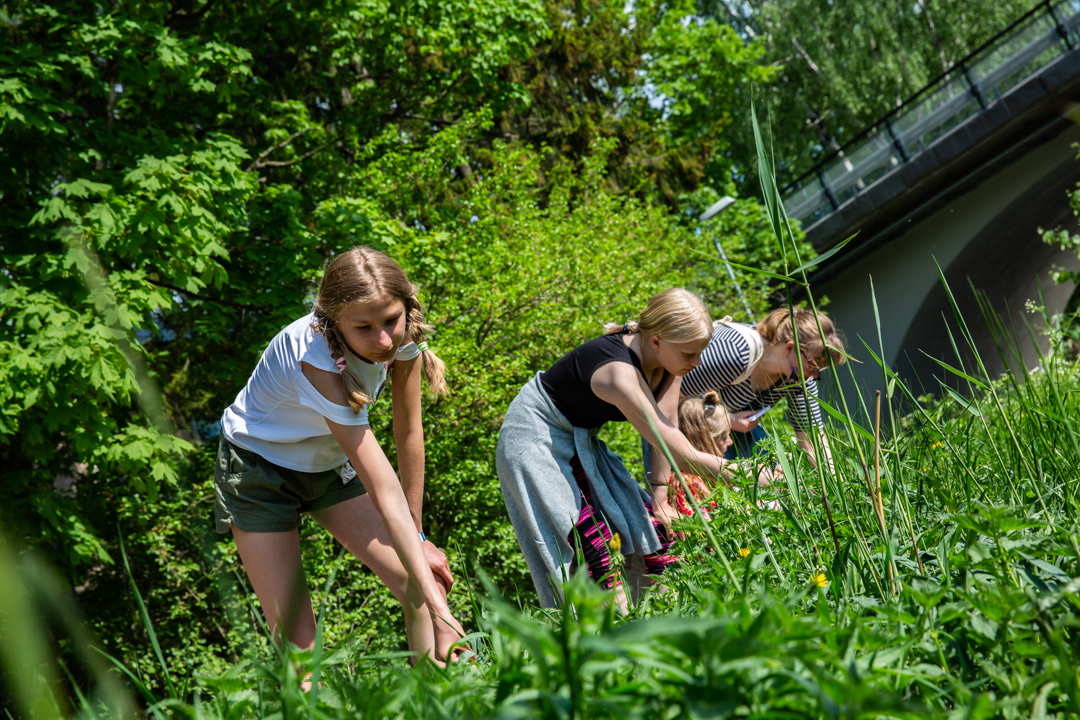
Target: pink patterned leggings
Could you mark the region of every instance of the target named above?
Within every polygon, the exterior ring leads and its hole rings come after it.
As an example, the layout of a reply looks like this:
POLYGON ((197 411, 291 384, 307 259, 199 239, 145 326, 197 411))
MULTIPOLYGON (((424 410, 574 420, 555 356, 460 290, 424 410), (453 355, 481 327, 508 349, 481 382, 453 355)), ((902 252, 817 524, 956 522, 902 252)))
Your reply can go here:
MULTIPOLYGON (((571 467, 582 497, 582 506, 579 518, 567 539, 574 548, 580 547, 588 569, 589 577, 604 589, 610 589, 622 582, 611 574, 612 562, 609 546, 612 531, 598 508, 594 507, 589 481, 576 453, 571 460, 571 467)), ((675 556, 667 554, 672 542, 662 524, 654 517, 651 504, 644 500, 645 509, 661 542, 661 548, 657 553, 645 556, 646 575, 661 575, 669 564, 678 560, 675 556)))

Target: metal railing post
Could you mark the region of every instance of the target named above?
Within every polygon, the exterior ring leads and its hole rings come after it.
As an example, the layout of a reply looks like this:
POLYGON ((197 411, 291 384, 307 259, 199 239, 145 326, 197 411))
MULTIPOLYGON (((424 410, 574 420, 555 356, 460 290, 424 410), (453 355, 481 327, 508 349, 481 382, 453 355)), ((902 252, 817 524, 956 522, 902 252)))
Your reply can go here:
POLYGON ((911 156, 905 143, 901 135, 897 132, 893 126, 891 118, 886 118, 885 123, 886 129, 898 154, 903 162, 909 162, 911 156))
POLYGON ((968 82, 970 91, 975 98, 981 109, 985 109, 988 105, 988 101, 978 80, 970 69, 966 64, 961 64, 960 66, 964 76, 968 82))
POLYGON ((1058 15, 1057 10, 1049 0, 1045 0, 1044 5, 1049 16, 1054 25, 1057 32, 1067 50, 1074 49, 1074 44, 1072 40, 1069 36, 1069 31, 1067 27, 1062 21, 1058 15))
POLYGON ((837 210, 840 205, 838 199, 820 166, 815 167, 815 172, 826 198, 828 199, 833 210, 837 210))

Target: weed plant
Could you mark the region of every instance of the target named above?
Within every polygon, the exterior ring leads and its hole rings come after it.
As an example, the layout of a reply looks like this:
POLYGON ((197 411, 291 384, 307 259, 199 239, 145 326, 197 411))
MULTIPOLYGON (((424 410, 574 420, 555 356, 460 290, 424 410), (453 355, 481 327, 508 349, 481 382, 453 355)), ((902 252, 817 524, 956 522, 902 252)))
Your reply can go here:
MULTIPOLYGON (((957 311, 951 324, 957 356, 942 360, 941 400, 920 398, 880 360, 885 393, 823 401, 833 462, 813 465, 789 439, 774 435, 761 462, 782 465, 784 480, 764 489, 747 478, 714 493, 711 523, 698 516, 680 522, 679 563, 625 613, 581 574, 566 580, 561 610, 514 607, 487 582, 484 597, 473 596, 473 661, 442 669, 426 661, 410 669, 402 653, 372 656, 348 642, 306 651, 254 643, 247 658, 221 674, 181 677, 171 675, 145 612, 150 648, 168 681, 157 693, 124 667, 109 672, 86 638, 85 664, 63 683, 54 664, 39 656, 34 668, 18 667, 19 651, 39 642, 30 597, 55 608, 64 601, 42 568, 5 550, 0 557, 8 597, 0 608, 8 670, 28 679, 18 686, 25 717, 132 717, 137 711, 115 680, 118 671, 152 716, 232 720, 274 718, 584 718, 869 717, 1030 718, 1080 716, 1080 622, 1080 550, 1076 478, 1080 475, 1080 377, 1076 365, 1053 353, 1039 355, 1038 366, 991 379, 963 319, 957 311), (303 673, 312 672, 313 690, 301 691, 303 673)), ((762 144, 759 140, 765 202, 780 246, 794 248, 762 144)), ((1016 342, 996 317, 986 314, 1005 359, 1017 360, 1016 342)), ((783 280, 804 285, 808 268, 796 255, 783 280)))

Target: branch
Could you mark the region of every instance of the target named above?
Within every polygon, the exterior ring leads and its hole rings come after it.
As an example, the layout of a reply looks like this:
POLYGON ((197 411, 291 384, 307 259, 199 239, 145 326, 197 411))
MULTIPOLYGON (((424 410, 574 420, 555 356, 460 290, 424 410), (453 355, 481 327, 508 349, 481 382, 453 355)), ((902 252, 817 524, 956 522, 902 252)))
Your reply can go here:
POLYGON ((744 31, 749 39, 754 40, 758 37, 755 32, 745 20, 740 15, 736 14, 727 1, 728 0, 720 0, 721 4, 732 18, 734 20, 741 23, 744 31))
POLYGON ((268 166, 260 163, 268 156, 275 151, 290 145, 293 141, 302 135, 310 131, 314 128, 305 128, 292 134, 284 140, 272 146, 263 152, 246 168, 245 172, 250 172, 255 169, 268 166))
POLYGON ((805 61, 815 75, 821 75, 820 68, 815 64, 806 51, 800 44, 796 38, 792 37, 792 42, 795 48, 805 61))
POLYGON ((254 166, 258 168, 282 168, 291 166, 297 164, 330 147, 331 143, 328 143, 321 146, 317 147, 293 160, 287 161, 266 161, 254 166))
POLYGON ((462 72, 455 76, 438 97, 432 100, 427 101, 423 101, 419 104, 424 107, 432 107, 445 98, 462 77, 465 74, 462 72))
POLYGON ((169 283, 146 278, 148 282, 156 286, 171 290, 184 296, 206 302, 214 303, 247 310, 257 310, 258 306, 249 304, 233 302, 228 300, 211 298, 194 293, 169 283))

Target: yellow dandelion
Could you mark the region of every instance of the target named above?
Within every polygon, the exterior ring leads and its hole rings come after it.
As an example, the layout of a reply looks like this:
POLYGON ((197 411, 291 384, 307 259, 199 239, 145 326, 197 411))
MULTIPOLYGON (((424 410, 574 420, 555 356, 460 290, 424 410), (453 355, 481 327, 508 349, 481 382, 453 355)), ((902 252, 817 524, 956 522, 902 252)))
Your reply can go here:
POLYGON ((619 552, 621 548, 621 540, 618 532, 612 534, 612 536, 609 542, 609 547, 612 552, 619 552))
POLYGON ((827 588, 829 583, 824 573, 819 573, 813 577, 813 581, 818 587, 823 588, 827 588))
POLYGON ((748 548, 740 548, 739 553, 740 557, 744 559, 751 554, 751 550, 748 548))
POLYGON ((940 448, 944 446, 944 442, 939 441, 937 442, 936 442, 932 445, 932 449, 936 449, 940 448))
POLYGON ((928 467, 922 467, 922 472, 926 472, 928 471, 928 467))

